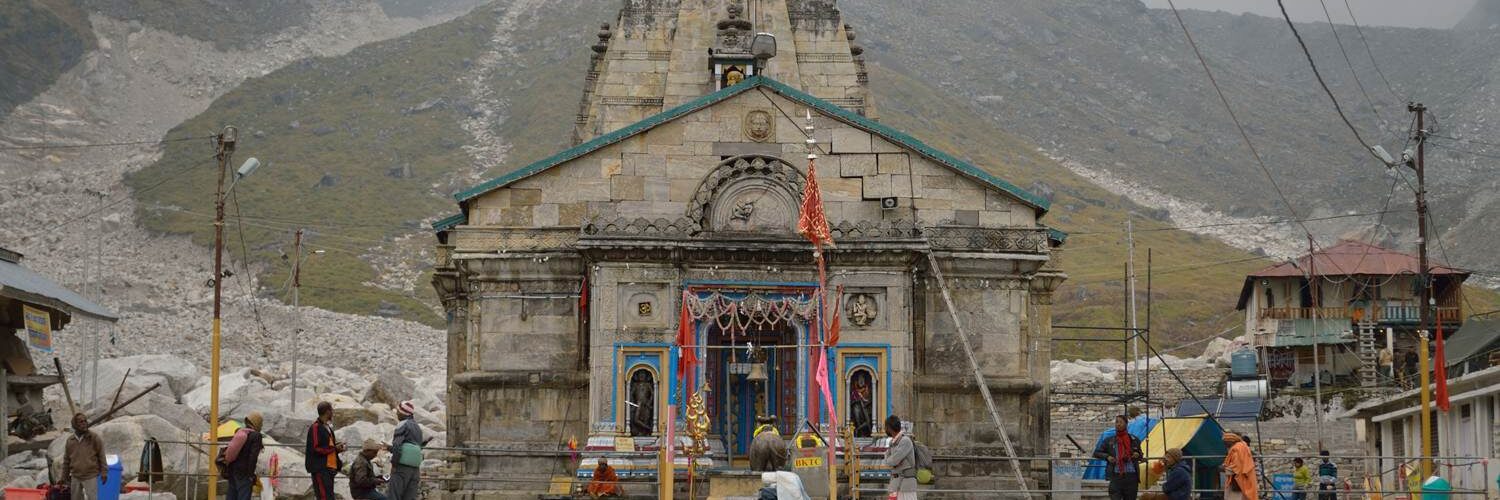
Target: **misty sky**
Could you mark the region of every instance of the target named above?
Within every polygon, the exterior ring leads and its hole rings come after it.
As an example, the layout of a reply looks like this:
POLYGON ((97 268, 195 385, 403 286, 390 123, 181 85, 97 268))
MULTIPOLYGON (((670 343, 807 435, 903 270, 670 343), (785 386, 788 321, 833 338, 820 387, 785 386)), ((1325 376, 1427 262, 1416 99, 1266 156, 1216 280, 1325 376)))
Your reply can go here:
MULTIPOLYGON (((1347 0, 1361 25, 1373 25, 1436 28, 1452 28, 1470 9, 1477 0, 1347 0)), ((1282 17, 1276 0, 1173 0, 1179 9, 1215 10, 1237 13, 1250 13, 1270 17, 1282 17)), ((1295 21, 1326 22, 1321 6, 1317 0, 1286 0, 1288 12, 1295 21)), ((1345 7, 1345 0, 1324 0, 1335 23, 1349 24, 1349 17, 1345 7)), ((1153 8, 1168 8, 1168 0, 1143 0, 1146 5, 1153 8)))

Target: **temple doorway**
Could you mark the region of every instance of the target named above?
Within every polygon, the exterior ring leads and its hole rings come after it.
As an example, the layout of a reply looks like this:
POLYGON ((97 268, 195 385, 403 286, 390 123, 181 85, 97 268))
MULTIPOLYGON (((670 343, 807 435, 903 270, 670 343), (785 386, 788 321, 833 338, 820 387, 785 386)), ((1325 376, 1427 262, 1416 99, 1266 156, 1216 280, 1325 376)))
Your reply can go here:
POLYGON ((784 326, 736 332, 732 335, 716 326, 709 328, 710 355, 705 367, 711 392, 709 402, 713 409, 713 432, 722 437, 730 453, 739 456, 746 455, 760 416, 774 417, 776 426, 783 435, 790 435, 798 420, 798 353, 795 328, 784 326))

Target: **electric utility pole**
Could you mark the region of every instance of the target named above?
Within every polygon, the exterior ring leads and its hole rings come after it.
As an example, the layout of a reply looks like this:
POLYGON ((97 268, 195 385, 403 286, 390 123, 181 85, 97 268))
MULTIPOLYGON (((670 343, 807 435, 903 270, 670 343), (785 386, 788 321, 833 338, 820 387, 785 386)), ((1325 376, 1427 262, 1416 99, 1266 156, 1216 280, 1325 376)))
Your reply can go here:
POLYGON ((1321 345, 1319 335, 1319 319, 1321 315, 1319 282, 1315 262, 1316 257, 1315 242, 1310 232, 1308 238, 1309 249, 1307 274, 1309 278, 1308 283, 1312 309, 1312 332, 1314 371, 1315 399, 1315 411, 1318 451, 1324 450, 1323 418, 1323 404, 1321 388, 1321 371, 1320 355, 1321 345))
POLYGON ((1413 167, 1416 173, 1417 185, 1415 196, 1418 230, 1419 267, 1418 274, 1419 299, 1420 371, 1421 428, 1422 457, 1421 466, 1424 479, 1432 474, 1431 393, 1429 386, 1428 339, 1432 330, 1430 277, 1427 248, 1428 239, 1427 216, 1428 209, 1425 198, 1425 140, 1428 134, 1425 128, 1425 105, 1418 103, 1408 103, 1408 111, 1415 113, 1417 149, 1413 167))
MULTIPOLYGON (((1127 271, 1128 320, 1131 338, 1131 357, 1130 364, 1137 363, 1140 358, 1138 343, 1139 332, 1138 327, 1136 305, 1136 276, 1134 265, 1133 221, 1127 218, 1126 223, 1127 271)), ((1141 376, 1132 379, 1134 389, 1139 390, 1141 376)))
POLYGON ((299 228, 295 233, 294 240, 292 303, 297 316, 293 337, 293 353, 291 378, 290 409, 292 413, 296 413, 297 389, 297 383, 300 353, 300 341, 302 322, 301 312, 299 306, 300 278, 300 269, 302 261, 302 254, 301 245, 303 229, 299 228))
MULTIPOLYGON (((213 309, 211 336, 211 366, 210 371, 211 395, 209 421, 208 457, 217 457, 218 445, 217 433, 220 421, 219 408, 222 290, 223 272, 222 268, 223 236, 226 197, 225 182, 227 171, 237 140, 237 129, 232 126, 226 126, 217 138, 218 175, 215 196, 214 240, 213 309)), ((218 473, 217 467, 208 467, 209 475, 207 487, 207 499, 217 499, 218 473)))

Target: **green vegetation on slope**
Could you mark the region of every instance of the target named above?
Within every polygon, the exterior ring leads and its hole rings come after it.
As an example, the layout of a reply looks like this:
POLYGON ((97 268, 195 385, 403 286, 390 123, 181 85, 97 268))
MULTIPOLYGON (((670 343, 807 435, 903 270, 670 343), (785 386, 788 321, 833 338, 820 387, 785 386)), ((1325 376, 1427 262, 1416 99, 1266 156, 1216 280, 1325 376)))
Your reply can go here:
MULTIPOLYGON (((1163 348, 1216 335, 1243 321, 1232 309, 1245 273, 1265 266, 1267 261, 1209 238, 1180 231, 1149 231, 1167 226, 1142 214, 1151 213, 1126 199, 1103 190, 1035 151, 1035 146, 1001 130, 963 102, 930 87, 925 81, 877 65, 872 68, 872 80, 882 121, 914 135, 934 146, 961 156, 1024 188, 1055 194, 1051 211, 1042 221, 1071 234, 1061 253, 1063 267, 1070 276, 1054 297, 1054 324, 1122 327, 1125 319, 1123 269, 1126 253, 1123 230, 1126 217, 1135 220, 1138 270, 1140 324, 1145 326, 1145 262, 1148 248, 1154 265, 1152 321, 1154 342, 1163 348)), ((1055 357, 1122 357, 1119 343, 1076 342, 1057 345, 1055 357)), ((1119 339, 1119 332, 1086 334, 1119 339)), ((1190 347, 1185 354, 1198 354, 1190 347)))
MULTIPOLYGON (((459 126, 464 119, 483 117, 462 78, 476 72, 505 6, 481 8, 456 20, 396 39, 362 47, 342 57, 307 59, 244 84, 214 102, 207 111, 176 127, 168 136, 195 134, 233 124, 241 131, 235 164, 253 155, 268 165, 235 188, 245 220, 244 237, 251 261, 262 266, 263 292, 284 298, 288 264, 279 255, 291 252, 292 231, 307 227, 310 248, 328 251, 308 262, 303 274, 302 303, 342 312, 373 314, 386 302, 400 307, 400 317, 437 325, 442 319, 432 312, 436 299, 426 277, 419 278, 413 296, 367 285, 380 272, 361 256, 398 235, 425 232, 424 223, 454 212, 451 192, 470 183, 457 175, 468 170, 472 160, 463 148, 473 137, 459 126)), ((567 146, 571 120, 556 110, 575 110, 590 28, 606 9, 593 2, 575 1, 517 20, 515 55, 485 84, 510 104, 488 120, 506 120, 496 128, 513 147, 506 165, 494 166, 488 176, 567 146)), ((205 142, 170 143, 161 160, 126 179, 136 191, 141 219, 149 230, 189 235, 199 244, 212 244, 213 151, 205 142), (167 180, 164 188, 144 189, 167 180)), ((226 246, 237 259, 243 257, 231 204, 226 246)))
POLYGON ((13 0, 0 3, 0 118, 5 117, 17 106, 30 100, 53 83, 57 77, 77 63, 96 43, 89 23, 85 14, 66 0, 13 0))

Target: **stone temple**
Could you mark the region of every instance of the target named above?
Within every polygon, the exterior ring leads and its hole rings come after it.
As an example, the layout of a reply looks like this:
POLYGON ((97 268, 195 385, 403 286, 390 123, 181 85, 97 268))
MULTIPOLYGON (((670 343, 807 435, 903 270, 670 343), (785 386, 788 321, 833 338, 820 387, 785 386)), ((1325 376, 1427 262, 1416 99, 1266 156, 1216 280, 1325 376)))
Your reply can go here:
MULTIPOLYGON (((1039 223, 1048 201, 877 121, 862 53, 832 0, 626 0, 616 22, 600 28, 575 121, 576 146, 456 194, 461 213, 433 224, 438 238, 435 284, 448 317, 449 443, 463 448, 463 472, 478 479, 448 486, 463 495, 503 497, 546 491, 548 477, 576 471, 555 450, 572 439, 588 458, 609 450, 623 453, 611 461, 623 477, 656 477, 656 460, 623 452, 656 450, 671 418, 681 437, 685 388, 677 368, 688 350, 699 360, 690 376, 705 393, 711 424, 711 468, 742 467, 756 416, 772 416, 785 437, 827 417, 814 386, 817 333, 813 247, 794 231, 808 171, 809 123, 821 190, 837 247, 827 252, 827 283, 839 289, 841 336, 827 363, 839 423, 853 423, 860 446, 877 446, 885 416, 898 414, 937 455, 1000 455, 1004 452, 942 293, 946 286, 1019 456, 1047 454, 1051 295, 1065 277, 1056 264, 1064 235, 1039 223), (676 342, 684 307, 694 341, 684 346, 676 342)), ((997 487, 1014 482, 1004 461, 938 461, 945 487, 997 487)))

